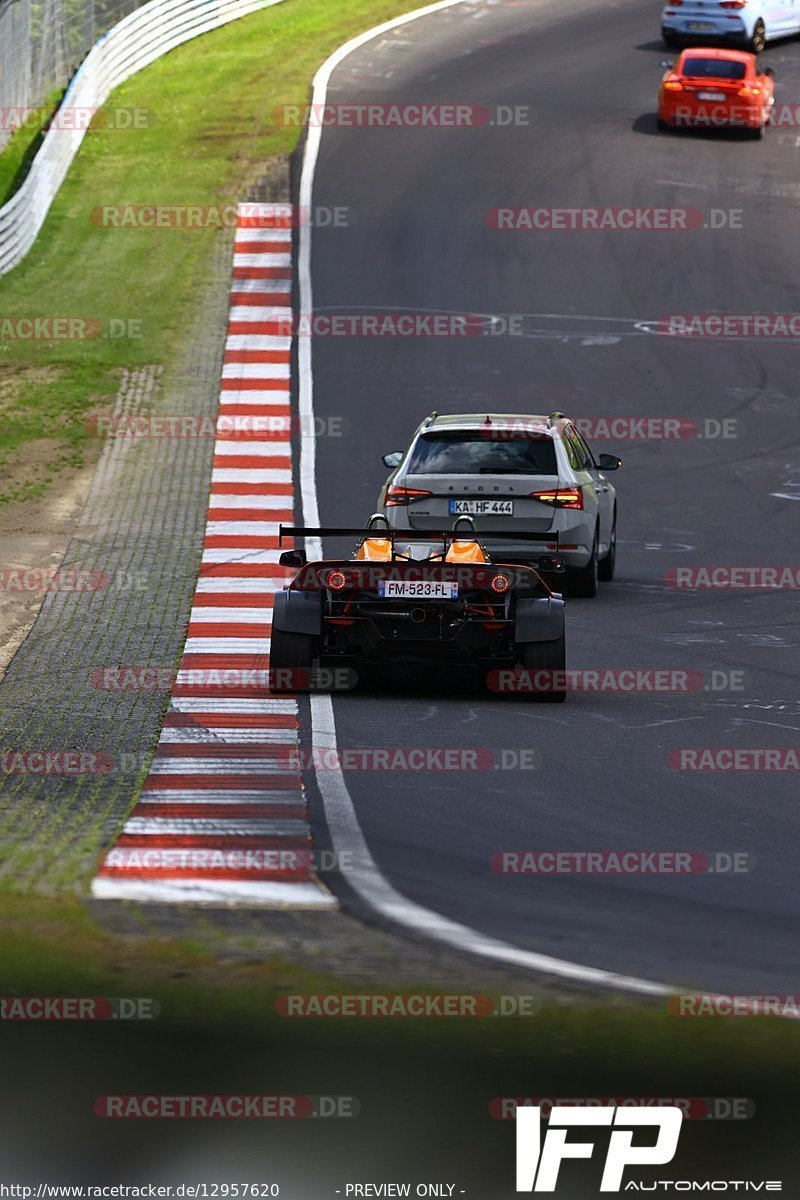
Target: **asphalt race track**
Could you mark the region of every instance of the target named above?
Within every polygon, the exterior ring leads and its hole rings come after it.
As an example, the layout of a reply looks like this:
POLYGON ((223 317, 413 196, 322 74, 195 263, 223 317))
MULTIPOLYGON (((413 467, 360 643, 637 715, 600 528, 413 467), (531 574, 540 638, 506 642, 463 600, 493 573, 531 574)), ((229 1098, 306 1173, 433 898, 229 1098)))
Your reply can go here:
MULTIPOLYGON (((742 674, 743 688, 681 695, 576 694, 561 707, 425 687, 334 699, 340 745, 535 749, 536 769, 430 773, 349 771, 346 782, 372 854, 389 881, 407 897, 462 924, 525 949, 669 984, 751 993, 791 992, 800 926, 797 915, 796 773, 672 770, 669 753, 680 747, 787 747, 799 743, 797 595, 789 590, 675 590, 665 573, 685 565, 779 565, 795 563, 800 492, 798 345, 790 339, 689 339, 658 335, 657 321, 670 313, 789 313, 800 310, 798 137, 795 126, 772 128, 762 144, 718 133, 660 135, 653 113, 664 50, 658 37, 657 5, 518 2, 450 8, 367 43, 335 70, 329 101, 449 102, 529 107, 529 124, 456 129, 325 129, 313 192, 315 205, 348 210, 348 226, 313 231, 311 260, 315 310, 518 313, 520 334, 461 338, 317 337, 313 343, 316 417, 345 421, 346 438, 321 437, 316 453, 322 523, 354 525, 372 511, 385 473, 380 454, 405 446, 418 421, 430 411, 565 412, 573 417, 679 417, 711 432, 728 417, 733 437, 593 443, 621 455, 619 577, 595 601, 571 600, 568 607, 568 667, 662 667, 742 674), (524 850, 670 850, 747 853, 746 874, 504 876, 489 869, 491 853, 524 850), (627 206, 701 209, 701 228, 668 231, 497 231, 485 219, 493 208, 530 205, 574 208, 627 206)), ((777 104, 800 103, 800 42, 770 47, 762 59, 777 69, 777 104)))

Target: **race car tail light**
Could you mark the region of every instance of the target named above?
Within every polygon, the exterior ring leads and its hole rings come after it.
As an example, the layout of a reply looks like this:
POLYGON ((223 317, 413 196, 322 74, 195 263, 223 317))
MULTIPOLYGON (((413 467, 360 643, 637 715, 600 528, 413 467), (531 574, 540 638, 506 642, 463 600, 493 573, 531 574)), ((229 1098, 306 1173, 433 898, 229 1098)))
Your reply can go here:
POLYGON ((721 0, 721 8, 726 9, 741 9, 746 7, 747 0, 721 0))
POLYGON ((683 84, 676 78, 671 78, 664 81, 663 86, 665 90, 674 91, 683 91, 683 84))
POLYGON ((508 591, 510 584, 507 576, 498 574, 493 577, 491 581, 491 587, 494 592, 498 594, 504 594, 508 591))
POLYGON ((554 489, 534 492, 530 494, 533 499, 561 508, 583 510, 583 492, 581 487, 572 487, 574 488, 554 489))
POLYGON ((761 90, 759 85, 746 85, 739 89, 738 96, 757 96, 761 94, 761 90))
POLYGON ((347 578, 343 572, 336 570, 330 572, 327 578, 327 586, 332 590, 340 591, 347 586, 347 578))
POLYGON ((390 485, 387 491, 385 503, 385 507, 406 506, 412 501, 433 495, 430 491, 423 489, 408 488, 400 485, 390 485))

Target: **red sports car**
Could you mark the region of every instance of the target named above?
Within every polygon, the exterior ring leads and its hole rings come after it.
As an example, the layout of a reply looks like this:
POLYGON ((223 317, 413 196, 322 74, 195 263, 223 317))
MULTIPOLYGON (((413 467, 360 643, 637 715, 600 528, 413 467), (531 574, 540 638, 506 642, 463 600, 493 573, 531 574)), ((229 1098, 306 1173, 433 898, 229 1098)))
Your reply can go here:
POLYGON ((763 137, 774 103, 774 73, 771 68, 759 72, 756 56, 748 52, 703 47, 685 49, 675 64, 666 61, 663 65, 668 69, 662 80, 659 94, 658 121, 659 129, 740 127, 756 138, 763 137))

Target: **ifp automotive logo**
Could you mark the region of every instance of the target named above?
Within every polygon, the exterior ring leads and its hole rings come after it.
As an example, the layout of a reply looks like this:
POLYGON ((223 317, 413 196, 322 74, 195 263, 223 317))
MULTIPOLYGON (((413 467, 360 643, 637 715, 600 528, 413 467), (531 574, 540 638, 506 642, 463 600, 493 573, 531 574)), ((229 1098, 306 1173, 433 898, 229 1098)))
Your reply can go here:
POLYGON ((562 1162, 567 1159, 591 1159, 595 1148, 592 1141, 567 1141, 569 1131, 576 1127, 612 1127, 599 1188, 600 1192, 654 1191, 658 1188, 668 1191, 782 1191, 782 1180, 702 1180, 671 1179, 645 1183, 630 1179, 623 1182, 625 1167, 665 1165, 672 1162, 676 1154, 683 1117, 681 1106, 660 1104, 656 1109, 611 1105, 588 1107, 554 1104, 550 1110, 547 1132, 542 1139, 543 1108, 535 1106, 516 1108, 516 1192, 555 1192, 562 1162), (633 1145, 637 1132, 653 1126, 657 1132, 654 1142, 650 1132, 644 1144, 633 1145))
POLYGON ((579 1108, 556 1105, 551 1109, 547 1131, 542 1140, 542 1114, 538 1107, 518 1108, 516 1118, 517 1175, 515 1188, 519 1192, 555 1192, 561 1162, 566 1159, 587 1159, 592 1157, 595 1145, 588 1141, 567 1142, 568 1131, 574 1127, 613 1126, 599 1190, 603 1192, 620 1192, 626 1166, 663 1165, 671 1162, 676 1153, 683 1116, 679 1106, 665 1106, 650 1110, 606 1106, 594 1108, 579 1108), (634 1131, 647 1126, 655 1127, 658 1131, 655 1144, 633 1146, 634 1131))

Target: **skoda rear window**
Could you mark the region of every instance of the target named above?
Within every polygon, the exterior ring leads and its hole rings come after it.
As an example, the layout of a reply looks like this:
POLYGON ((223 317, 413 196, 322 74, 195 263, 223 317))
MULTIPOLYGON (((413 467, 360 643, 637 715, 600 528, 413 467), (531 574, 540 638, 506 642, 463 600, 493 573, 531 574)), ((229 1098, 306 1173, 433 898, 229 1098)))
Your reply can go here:
POLYGON ((512 474, 557 475, 557 467, 553 442, 549 436, 532 434, 502 436, 496 432, 475 430, 466 432, 440 434, 436 433, 424 434, 417 441, 407 468, 408 474, 512 474))
POLYGON ((696 78, 711 78, 737 80, 744 79, 746 75, 746 63, 735 60, 712 58, 688 58, 683 62, 682 73, 685 77, 696 78))

